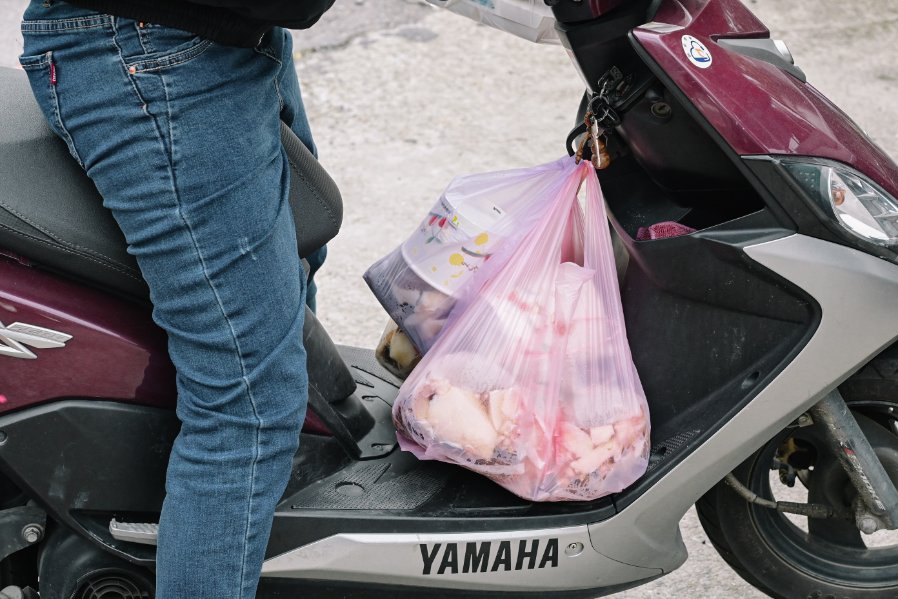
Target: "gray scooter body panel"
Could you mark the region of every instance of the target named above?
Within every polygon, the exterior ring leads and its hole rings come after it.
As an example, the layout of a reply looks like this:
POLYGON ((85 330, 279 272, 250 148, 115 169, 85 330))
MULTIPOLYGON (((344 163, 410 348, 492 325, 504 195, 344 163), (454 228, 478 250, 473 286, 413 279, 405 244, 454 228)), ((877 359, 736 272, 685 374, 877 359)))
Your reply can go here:
POLYGON ((714 485, 773 436, 898 338, 898 312, 895 301, 898 296, 898 266, 857 250, 802 235, 794 235, 744 248, 748 256, 803 289, 817 301, 822 311, 822 320, 814 335, 792 362, 737 415, 642 496, 610 520, 590 525, 590 535, 595 549, 624 563, 671 571, 686 561, 686 553, 677 524, 689 507, 714 485))

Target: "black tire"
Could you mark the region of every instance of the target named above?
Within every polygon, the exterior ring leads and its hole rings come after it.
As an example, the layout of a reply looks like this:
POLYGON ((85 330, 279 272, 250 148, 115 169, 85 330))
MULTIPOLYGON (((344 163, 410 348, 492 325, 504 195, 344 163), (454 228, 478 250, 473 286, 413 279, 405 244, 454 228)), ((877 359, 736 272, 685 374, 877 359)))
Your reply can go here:
MULTIPOLYGON (((884 549, 867 549, 853 524, 847 521, 809 521, 808 532, 802 532, 778 512, 749 504, 722 480, 697 502, 696 507, 701 524, 717 552, 740 577, 769 596, 782 599, 898 599, 898 546, 884 549)), ((898 419, 898 344, 884 352, 843 385, 840 390, 868 437, 878 437, 882 446, 885 432, 890 436, 887 442, 898 447, 898 425, 886 421, 898 419)), ((804 434, 813 435, 812 428, 785 430, 734 470, 734 476, 760 496, 772 498, 769 476, 773 452, 788 437, 804 434)), ((848 508, 854 492, 846 478, 834 479, 830 465, 828 456, 822 456, 809 474, 845 487, 842 491, 825 491, 844 498, 848 508)), ((889 450, 887 455, 877 448, 877 453, 893 480, 898 478, 897 451, 889 450)))

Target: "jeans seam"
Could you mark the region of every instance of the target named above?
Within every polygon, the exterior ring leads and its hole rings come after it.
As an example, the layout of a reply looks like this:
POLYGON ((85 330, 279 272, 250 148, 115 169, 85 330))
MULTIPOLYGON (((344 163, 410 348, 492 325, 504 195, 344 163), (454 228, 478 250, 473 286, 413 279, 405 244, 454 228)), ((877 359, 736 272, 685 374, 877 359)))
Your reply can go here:
POLYGON ((137 72, 152 72, 186 63, 202 55, 213 43, 211 40, 203 40, 195 45, 185 50, 178 52, 167 57, 145 61, 136 61, 126 65, 129 69, 133 68, 137 72))
POLYGON ((276 62, 279 66, 283 67, 283 62, 277 57, 272 53, 264 49, 260 49, 258 46, 252 49, 259 54, 263 55, 267 57, 276 62))
POLYGON ((275 75, 273 78, 276 94, 278 98, 279 108, 279 113, 284 110, 286 103, 281 92, 280 83, 281 71, 283 68, 283 62, 277 57, 266 49, 263 49, 258 46, 253 48, 254 52, 270 59, 277 63, 281 68, 275 75))
POLYGON ((166 84, 164 73, 159 73, 158 75, 162 88, 165 100, 165 105, 168 135, 168 159, 173 174, 174 172, 175 155, 174 146, 174 133, 172 125, 172 115, 170 105, 170 99, 168 87, 166 84))
POLYGON ((98 28, 105 26, 105 23, 96 23, 77 26, 55 27, 42 27, 44 28, 26 27, 24 23, 21 28, 21 33, 38 34, 56 34, 64 32, 98 28))
MULTIPOLYGON (((55 119, 55 123, 59 131, 60 136, 66 144, 70 153, 75 159, 81 168, 85 169, 84 164, 75 146, 72 138, 64 124, 61 114, 56 83, 48 79, 49 94, 52 102, 53 115, 55 119)), ((47 62, 52 70, 55 66, 52 50, 47 53, 47 62)))
POLYGON ((257 53, 274 61, 281 67, 273 78, 276 94, 278 98, 279 108, 279 112, 283 111, 286 104, 283 98, 280 87, 280 81, 281 71, 283 68, 283 62, 271 52, 270 52, 257 46, 252 49, 257 53))
POLYGON ((260 453, 260 439, 263 423, 259 415, 237 334, 219 293, 210 275, 205 259, 198 243, 192 226, 183 209, 180 194, 177 187, 177 177, 174 166, 174 142, 170 102, 165 74, 160 74, 166 101, 166 109, 169 126, 169 178, 179 217, 186 228, 207 284, 212 292, 218 308, 226 323, 233 342, 241 372, 241 378, 244 384, 256 425, 255 430, 246 516, 243 538, 243 547, 239 583, 240 593, 243 594, 246 583, 247 557, 246 547, 249 540, 250 525, 254 508, 255 482, 260 453))
POLYGON ((21 33, 35 33, 39 34, 46 33, 48 34, 69 31, 104 27, 110 24, 113 19, 108 15, 97 15, 99 16, 82 17, 78 17, 67 19, 31 20, 22 22, 20 27, 21 33))
POLYGON ((136 30, 138 42, 139 42, 144 53, 147 54, 154 52, 154 47, 147 31, 145 27, 141 27, 140 23, 135 22, 134 26, 136 30))
POLYGON ((217 289, 211 279, 205 259, 197 241, 191 224, 183 210, 178 191, 173 164, 169 164, 169 177, 176 202, 178 215, 186 228, 206 281, 215 298, 218 309, 224 318, 234 344, 241 371, 241 377, 248 396, 256 424, 255 433, 247 506, 247 515, 244 527, 243 540, 243 554, 241 562, 240 581, 240 593, 243 593, 246 582, 247 556, 246 546, 248 542, 250 526, 254 507, 255 481, 259 455, 260 433, 263 424, 259 416, 243 357, 238 338, 217 289))
POLYGON ((279 77, 276 75, 274 78, 274 82, 276 94, 278 98, 279 106, 279 113, 284 111, 285 106, 285 102, 282 95, 280 87, 279 77))
POLYGON ((141 94, 134 80, 130 75, 126 61, 121 47, 118 41, 118 28, 114 20, 111 23, 113 34, 111 40, 118 54, 123 71, 123 73, 135 94, 139 104, 140 104, 145 115, 150 116, 149 112, 147 108, 147 103, 141 94))
POLYGON ((49 52, 44 52, 43 54, 28 57, 26 58, 34 58, 39 56, 40 60, 36 62, 23 62, 21 61, 27 57, 24 56, 20 57, 19 61, 22 68, 27 71, 41 69, 47 67, 50 61, 49 52))

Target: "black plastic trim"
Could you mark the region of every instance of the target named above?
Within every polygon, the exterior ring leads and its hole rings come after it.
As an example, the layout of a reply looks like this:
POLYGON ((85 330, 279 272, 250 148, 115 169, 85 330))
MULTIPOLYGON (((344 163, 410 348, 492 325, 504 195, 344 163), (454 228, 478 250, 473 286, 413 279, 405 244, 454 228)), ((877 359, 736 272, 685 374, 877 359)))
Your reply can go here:
MULTIPOLYGON (((816 199, 811 197, 782 166, 783 160, 843 168, 863 175, 850 166, 836 161, 807 156, 765 156, 743 156, 744 163, 756 174, 759 181, 775 195, 796 223, 798 232, 816 238, 847 247, 851 247, 892 262, 898 262, 898 251, 862 239, 852 234, 839 225, 832 214, 827 213, 816 199)), ((865 176, 864 177, 882 193, 888 193, 865 176)))
POLYGON ((24 536, 24 530, 29 525, 39 527, 41 531, 45 530, 46 522, 46 513, 38 507, 30 505, 24 505, 8 508, 0 511, 0 562, 15 553, 30 546, 34 541, 29 542, 24 536))
POLYGON ((617 593, 645 584, 661 576, 661 575, 620 585, 581 590, 518 592, 457 590, 429 587, 373 584, 339 581, 328 581, 304 579, 261 578, 257 599, 294 599, 298 597, 344 599, 443 599, 592 599, 617 593))
POLYGON ((668 91, 672 94, 688 113, 715 142, 762 198, 770 211, 775 216, 782 227, 786 229, 796 230, 796 225, 788 213, 775 197, 771 195, 764 185, 760 184, 757 178, 735 151, 708 121, 663 69, 655 62, 653 58, 641 45, 631 30, 629 37, 631 45, 639 57, 668 91))
POLYGON ((42 405, 4 416, 0 420, 0 431, 6 434, 6 442, 0 446, 0 469, 29 497, 39 503, 53 520, 63 524, 107 551, 137 563, 149 563, 154 555, 152 548, 115 541, 102 526, 108 526, 110 514, 125 514, 139 517, 160 512, 164 493, 165 474, 171 445, 181 426, 173 411, 106 401, 71 399, 42 405), (92 527, 90 517, 94 513, 105 514, 104 524, 92 527))
MULTIPOLYGON (((764 210, 685 237, 639 243, 622 234, 632 260, 622 290, 628 333, 637 367, 644 378, 653 422, 653 445, 656 449, 666 447, 668 440, 689 433, 673 455, 654 456, 654 466, 641 480, 614 498, 617 510, 626 508, 744 407, 791 362, 811 338, 821 319, 820 309, 815 300, 793 284, 749 259, 742 248, 790 234, 798 228, 786 208, 780 203, 644 49, 630 31, 630 41, 638 56, 686 111, 712 139, 768 207, 764 210), (733 317, 743 311, 748 320, 742 319, 743 330, 753 334, 766 327, 779 330, 782 340, 768 334, 763 348, 750 344, 754 357, 716 375, 720 382, 702 392, 700 384, 677 400, 671 400, 671 381, 689 377, 679 362, 665 358, 675 352, 711 351, 712 340, 704 344, 701 337, 715 334, 708 326, 710 316, 724 308, 733 317), (758 296, 761 287, 773 294, 759 303, 745 304, 745 298, 758 296), (676 314, 680 323, 665 327, 664 322, 676 314), (730 289, 717 288, 716 282, 726 280, 730 289), (740 385, 740 368, 746 376, 740 385)), ((721 365, 709 357, 704 362, 718 369, 721 365)), ((627 233, 613 217, 612 222, 620 233, 627 233)), ((699 353, 693 359, 701 361, 699 353)))
POLYGON ((617 511, 625 509, 702 444, 751 401, 795 358, 817 330, 821 316, 819 305, 802 290, 748 258, 743 247, 786 237, 793 232, 776 227, 776 220, 765 210, 689 236, 645 242, 623 238, 632 259, 621 290, 631 351, 647 395, 652 422, 652 459, 649 470, 639 481, 614 498, 617 511))
POLYGON ((566 23, 559 21, 556 26, 561 43, 573 55, 576 64, 587 83, 591 92, 595 92, 598 81, 605 72, 616 66, 626 74, 632 74, 642 63, 629 51, 626 36, 633 28, 645 23, 645 13, 642 9, 632 10, 626 6, 615 10, 601 17, 574 23, 566 23))

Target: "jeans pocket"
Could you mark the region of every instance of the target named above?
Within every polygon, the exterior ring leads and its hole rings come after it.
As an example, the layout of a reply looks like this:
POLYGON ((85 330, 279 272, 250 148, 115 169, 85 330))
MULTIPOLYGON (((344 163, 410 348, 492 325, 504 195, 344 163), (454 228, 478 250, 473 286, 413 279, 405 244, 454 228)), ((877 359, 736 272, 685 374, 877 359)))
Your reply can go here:
POLYGON ((152 72, 186 63, 196 58, 202 54, 214 43, 210 40, 206 39, 189 32, 170 27, 121 19, 118 27, 135 27, 140 45, 144 53, 140 55, 125 58, 125 64, 130 73, 147 72, 152 72))
POLYGON ((71 154, 82 168, 85 168, 61 116, 57 91, 57 69, 52 50, 43 53, 34 55, 23 55, 19 57, 20 64, 27 74, 34 96, 54 133, 64 140, 71 154))

